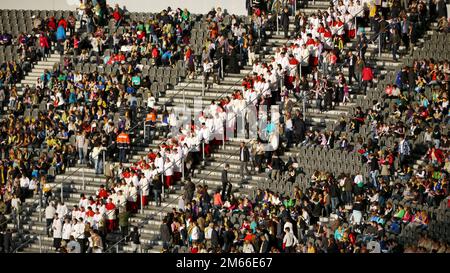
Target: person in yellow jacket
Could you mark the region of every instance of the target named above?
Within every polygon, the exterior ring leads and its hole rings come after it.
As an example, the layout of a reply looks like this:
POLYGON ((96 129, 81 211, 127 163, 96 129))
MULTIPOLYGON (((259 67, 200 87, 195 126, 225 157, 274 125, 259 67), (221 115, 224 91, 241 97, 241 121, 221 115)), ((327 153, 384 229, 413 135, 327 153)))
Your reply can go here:
POLYGON ((369 18, 372 31, 374 29, 375 19, 377 13, 377 9, 376 2, 373 0, 372 0, 369 5, 369 18))

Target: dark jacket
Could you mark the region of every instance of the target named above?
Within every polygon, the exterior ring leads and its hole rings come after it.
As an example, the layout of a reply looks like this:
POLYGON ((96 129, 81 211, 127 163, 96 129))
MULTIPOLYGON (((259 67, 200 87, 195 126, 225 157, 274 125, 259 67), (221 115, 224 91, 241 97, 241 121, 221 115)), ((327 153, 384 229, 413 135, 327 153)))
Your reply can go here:
POLYGON ((330 196, 333 197, 339 197, 340 193, 339 195, 339 190, 336 184, 334 183, 333 182, 330 186, 329 191, 330 189, 330 196))
POLYGON ((211 235, 211 244, 213 248, 216 248, 219 244, 219 236, 218 232, 214 229, 213 228, 211 235))
POLYGON ((244 162, 248 162, 250 157, 249 149, 246 147, 242 148, 240 148, 239 157, 240 161, 244 162), (243 152, 243 159, 242 161, 241 155, 243 152))
POLYGON ((280 157, 278 156, 274 158, 273 157, 272 164, 272 169, 277 170, 283 170, 284 164, 284 163, 280 157))
POLYGON ((162 224, 161 224, 160 228, 161 240, 165 242, 169 242, 171 239, 171 232, 168 225, 164 223, 162 224))
POLYGON ((302 118, 296 117, 293 120, 294 134, 297 140, 300 142, 304 141, 305 137, 306 127, 306 125, 302 118))
POLYGON ((195 185, 192 181, 188 181, 185 185, 184 188, 185 192, 184 193, 184 197, 186 201, 186 202, 190 202, 193 198, 195 190, 195 185))
POLYGON ((345 183, 344 184, 344 190, 347 192, 352 192, 352 183, 350 179, 346 179, 345 183))
POLYGON ((283 12, 281 16, 281 24, 284 28, 289 27, 289 14, 283 11, 283 12))
POLYGON ((228 171, 224 169, 223 171, 222 169, 221 179, 223 188, 225 188, 226 184, 227 186, 228 180, 228 171))
POLYGON ((132 231, 130 234, 130 239, 132 243, 136 244, 140 244, 140 234, 138 232, 132 231))
POLYGON ((269 247, 269 242, 266 240, 262 241, 261 240, 260 250, 259 248, 260 253, 268 253, 269 247))

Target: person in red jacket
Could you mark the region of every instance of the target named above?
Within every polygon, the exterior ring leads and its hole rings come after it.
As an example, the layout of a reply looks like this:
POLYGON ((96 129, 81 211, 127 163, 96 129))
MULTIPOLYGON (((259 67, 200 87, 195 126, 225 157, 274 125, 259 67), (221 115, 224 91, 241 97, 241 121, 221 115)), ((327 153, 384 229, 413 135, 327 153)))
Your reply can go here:
POLYGON ((68 25, 66 20, 63 18, 61 18, 58 23, 58 27, 62 25, 65 31, 66 29, 67 31, 67 25, 68 25))
POLYGON ((49 51, 50 46, 49 45, 48 40, 46 36, 42 31, 39 37, 39 40, 41 53, 43 58, 46 58, 49 51))
POLYGON ((57 27, 55 18, 53 16, 51 17, 50 18, 47 24, 48 28, 53 32, 56 31, 57 27))
POLYGON ((427 154, 429 159, 433 165, 440 165, 443 163, 444 159, 444 155, 442 151, 442 150, 434 147, 434 146, 429 149, 427 154))
POLYGON ((101 185, 97 195, 97 198, 106 200, 107 199, 109 195, 104 186, 105 185, 101 185))
POLYGON ((113 12, 113 17, 116 22, 116 30, 119 27, 122 21, 122 17, 123 18, 121 9, 120 9, 118 4, 116 4, 113 12))
POLYGON ((362 82, 364 89, 364 93, 366 93, 367 89, 367 87, 369 84, 371 88, 374 75, 373 77, 373 72, 371 68, 368 66, 364 66, 364 67, 362 70, 362 82))

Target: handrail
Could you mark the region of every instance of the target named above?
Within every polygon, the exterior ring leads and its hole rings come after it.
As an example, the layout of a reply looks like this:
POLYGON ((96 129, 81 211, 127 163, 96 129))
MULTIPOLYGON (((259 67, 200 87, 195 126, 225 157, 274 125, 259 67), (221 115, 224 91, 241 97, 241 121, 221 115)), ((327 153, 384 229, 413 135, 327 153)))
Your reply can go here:
POLYGON ((33 240, 34 240, 34 238, 30 236, 30 238, 28 238, 25 242, 21 244, 12 251, 12 253, 17 253, 17 251, 21 248, 26 245, 33 240))

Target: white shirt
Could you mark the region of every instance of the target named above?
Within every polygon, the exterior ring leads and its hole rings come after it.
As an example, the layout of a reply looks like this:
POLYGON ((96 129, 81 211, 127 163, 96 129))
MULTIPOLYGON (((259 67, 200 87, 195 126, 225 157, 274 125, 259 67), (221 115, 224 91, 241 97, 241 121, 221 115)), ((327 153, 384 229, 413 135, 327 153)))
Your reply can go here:
POLYGON ((243 253, 253 253, 255 252, 254 249, 253 245, 250 243, 245 243, 243 247, 243 253))
POLYGON ((290 233, 286 233, 283 239, 283 242, 287 248, 288 247, 295 246, 298 242, 297 238, 295 236, 292 232, 288 232, 290 233))
POLYGON ((24 188, 28 188, 30 183, 30 182, 29 178, 24 176, 25 177, 20 178, 20 187, 24 188))
POLYGON ((68 214, 68 210, 66 206, 67 205, 62 205, 58 204, 57 207, 56 211, 58 214, 58 216, 62 219, 68 214))
POLYGON ((199 238, 199 228, 196 226, 194 226, 192 230, 191 237, 193 241, 198 240, 199 238))
POLYGON ((82 199, 81 198, 78 205, 81 209, 81 207, 87 208, 89 205, 89 200, 86 198, 82 199))
POLYGON ((53 222, 52 226, 53 234, 53 238, 62 238, 62 222, 60 218, 58 216, 58 219, 54 219, 53 222))
POLYGON ((76 235, 75 239, 84 239, 85 237, 84 233, 85 229, 85 224, 81 222, 79 222, 75 225, 74 230, 75 228, 75 235, 76 235))
POLYGON ((35 179, 31 179, 28 187, 29 190, 34 191, 37 187, 37 183, 39 182, 35 179))
POLYGON ((72 232, 72 225, 69 223, 64 223, 63 227, 62 228, 62 239, 65 240, 69 240, 70 238, 70 236, 72 232))
POLYGON ((50 219, 54 218, 55 212, 56 214, 56 209, 52 206, 47 206, 47 208, 45 210, 45 215, 46 219, 50 219))

